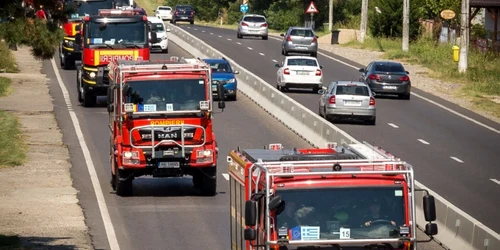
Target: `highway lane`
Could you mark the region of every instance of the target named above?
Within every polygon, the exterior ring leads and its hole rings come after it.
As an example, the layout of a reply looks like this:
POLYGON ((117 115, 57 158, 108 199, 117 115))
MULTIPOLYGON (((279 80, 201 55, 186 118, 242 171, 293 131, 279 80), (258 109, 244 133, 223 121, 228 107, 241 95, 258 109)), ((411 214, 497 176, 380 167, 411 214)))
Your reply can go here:
MULTIPOLYGON (((109 249, 106 236, 87 171, 67 110, 75 110, 95 166, 121 249, 229 249, 229 218, 227 181, 222 174, 226 168, 225 157, 228 151, 237 147, 261 147, 267 143, 280 142, 286 147, 305 147, 309 145, 255 105, 248 99, 242 95, 237 102, 228 102, 226 111, 217 114, 214 122, 221 155, 218 162, 221 170, 218 176, 218 195, 214 197, 198 197, 189 178, 179 179, 141 179, 134 182, 135 197, 120 198, 113 194, 109 184, 110 174, 108 155, 108 117, 104 107, 83 108, 76 102, 75 71, 65 71, 57 68, 66 87, 70 91, 72 107, 67 107, 63 100, 61 91, 56 83, 56 75, 49 63, 44 63, 44 71, 50 79, 50 93, 54 100, 55 110, 58 122, 64 134, 64 143, 68 146, 71 155, 73 183, 80 192, 78 196, 86 217, 86 222, 89 227, 95 249, 109 249)), ((188 56, 186 52, 171 42, 169 55, 188 56)), ((419 249, 430 250, 444 249, 434 242, 419 245, 419 249)), ((158 59, 166 55, 152 55, 153 59, 158 59)))
MULTIPOLYGON (((500 134, 494 132, 462 118, 419 98, 415 97, 408 101, 379 97, 377 101, 377 127, 352 124, 338 124, 339 127, 358 139, 379 145, 414 165, 416 169, 417 179, 495 231, 500 231, 500 218, 495 216, 500 199, 500 186, 489 179, 494 178, 499 179, 500 174, 497 168, 500 156, 497 152, 500 147, 500 134)), ((276 84, 276 69, 272 66, 283 59, 280 48, 280 42, 271 38, 267 41, 256 38, 237 39, 233 30, 199 26, 178 25, 184 29, 230 57, 239 64, 272 84, 276 84)), ((341 80, 350 79, 357 80, 359 76, 357 70, 318 54, 318 60, 324 67, 324 81, 327 83, 337 79, 341 80)), ((498 130, 500 125, 418 90, 414 89, 414 92, 438 102, 474 119, 498 130)), ((287 94, 313 111, 317 112, 319 95, 303 91, 297 91, 287 94)))

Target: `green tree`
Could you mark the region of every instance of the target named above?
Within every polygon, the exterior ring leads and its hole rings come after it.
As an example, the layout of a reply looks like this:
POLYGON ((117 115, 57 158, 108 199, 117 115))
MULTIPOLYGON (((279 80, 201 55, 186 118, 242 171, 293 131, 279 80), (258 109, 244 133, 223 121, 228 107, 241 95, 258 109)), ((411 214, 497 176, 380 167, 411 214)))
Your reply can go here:
MULTIPOLYGON (((374 0, 369 3, 369 25, 370 31, 374 37, 385 37, 387 38, 402 37, 403 5, 403 1, 399 0, 374 0), (380 10, 381 14, 376 11, 376 6, 380 10)), ((418 21, 421 15, 418 7, 421 0, 410 0, 409 35, 412 40, 417 38, 420 32, 420 24, 418 21)))

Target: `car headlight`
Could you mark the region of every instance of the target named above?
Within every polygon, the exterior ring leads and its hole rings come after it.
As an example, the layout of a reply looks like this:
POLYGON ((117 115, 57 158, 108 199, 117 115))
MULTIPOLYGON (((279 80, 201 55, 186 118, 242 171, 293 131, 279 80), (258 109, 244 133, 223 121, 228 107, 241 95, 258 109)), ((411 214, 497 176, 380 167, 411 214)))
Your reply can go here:
POLYGON ((233 83, 237 80, 234 78, 233 78, 229 80, 228 79, 227 83, 233 83))

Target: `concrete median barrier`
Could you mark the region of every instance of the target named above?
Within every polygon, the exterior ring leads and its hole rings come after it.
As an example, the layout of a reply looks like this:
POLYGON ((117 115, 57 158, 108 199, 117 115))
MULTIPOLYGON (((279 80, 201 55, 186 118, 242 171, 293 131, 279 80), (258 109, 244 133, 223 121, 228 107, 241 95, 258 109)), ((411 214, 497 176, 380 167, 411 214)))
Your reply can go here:
MULTIPOLYGON (((187 32, 176 26, 170 24, 169 40, 175 43, 196 57, 202 58, 213 57, 224 57, 230 62, 234 69, 241 73, 237 75, 238 83, 238 90, 298 135, 311 144, 318 147, 323 147, 326 142, 349 143, 360 143, 359 141, 294 100, 277 90, 273 83, 269 84, 251 72, 245 69, 223 54, 187 32)), ((437 218, 436 222, 439 227, 439 234, 434 238, 449 249, 464 250, 500 250, 500 235, 482 224, 437 194, 433 192, 417 181, 416 187, 427 189, 436 198, 437 218)), ((416 199, 418 205, 417 210, 417 224, 421 228, 426 228, 422 208, 422 192, 418 192, 416 199)))

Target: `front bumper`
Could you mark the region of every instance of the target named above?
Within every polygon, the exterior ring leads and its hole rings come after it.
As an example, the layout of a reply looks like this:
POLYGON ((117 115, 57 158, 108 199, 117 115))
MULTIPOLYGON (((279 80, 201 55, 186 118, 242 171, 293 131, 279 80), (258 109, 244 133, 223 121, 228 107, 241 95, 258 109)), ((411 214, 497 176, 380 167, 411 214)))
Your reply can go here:
POLYGON ((166 50, 168 47, 168 38, 166 37, 164 38, 162 38, 162 39, 159 43, 151 44, 150 48, 151 52, 156 52, 166 50))
MULTIPOLYGON (((226 83, 223 85, 224 89, 223 91, 224 93, 224 97, 232 97, 236 96, 237 90, 237 82, 235 78, 235 81, 231 83, 226 83)), ((225 82, 227 81, 220 80, 213 80, 212 83, 212 89, 213 97, 218 97, 218 95, 219 81, 225 82)))
POLYGON ((104 95, 107 94, 107 89, 109 85, 109 80, 107 66, 106 65, 102 66, 95 67, 89 66, 82 66, 82 85, 87 91, 98 92, 95 94, 100 94, 104 95))

